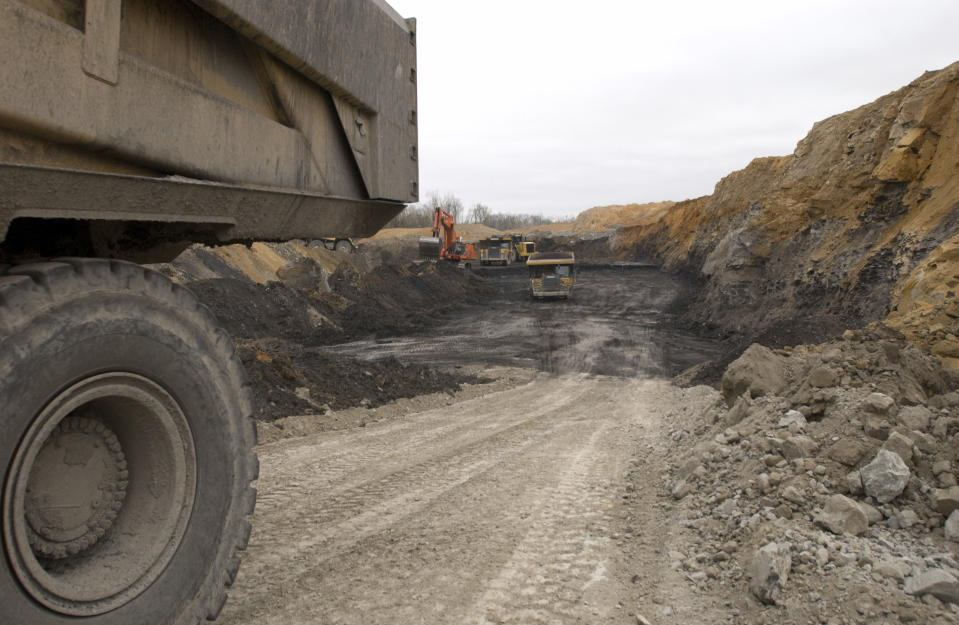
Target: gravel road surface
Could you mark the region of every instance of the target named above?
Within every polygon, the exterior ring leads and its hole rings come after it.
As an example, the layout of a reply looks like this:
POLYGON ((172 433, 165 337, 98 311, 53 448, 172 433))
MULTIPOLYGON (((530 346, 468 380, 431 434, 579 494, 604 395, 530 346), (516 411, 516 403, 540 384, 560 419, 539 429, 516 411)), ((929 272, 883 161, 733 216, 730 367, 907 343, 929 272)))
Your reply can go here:
POLYGON ((527 382, 499 392, 445 405, 363 428, 276 442, 259 448, 262 478, 251 544, 221 621, 227 624, 370 623, 637 623, 635 615, 664 591, 674 605, 696 606, 695 597, 677 602, 666 575, 644 576, 640 558, 664 559, 670 538, 670 524, 649 507, 650 520, 634 516, 645 507, 623 504, 635 458, 654 453, 667 430, 659 417, 680 391, 663 382, 581 375, 559 376, 537 374, 527 382), (645 537, 639 546, 633 539, 638 532, 645 537), (637 557, 637 547, 649 552, 637 557))

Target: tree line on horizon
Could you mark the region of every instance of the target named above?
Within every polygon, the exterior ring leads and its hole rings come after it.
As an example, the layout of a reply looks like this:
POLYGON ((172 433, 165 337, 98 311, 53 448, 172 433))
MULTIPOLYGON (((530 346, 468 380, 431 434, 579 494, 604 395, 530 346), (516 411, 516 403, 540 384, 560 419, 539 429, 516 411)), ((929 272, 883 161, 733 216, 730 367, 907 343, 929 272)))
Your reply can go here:
POLYGON ((464 207, 463 203, 455 194, 449 193, 442 194, 434 191, 427 194, 425 201, 409 205, 384 227, 389 228, 413 228, 432 227, 435 207, 439 207, 452 215, 457 224, 471 223, 484 225, 499 230, 509 230, 544 224, 549 224, 564 221, 546 217, 539 214, 518 214, 494 212, 486 204, 478 203, 469 208, 464 207))

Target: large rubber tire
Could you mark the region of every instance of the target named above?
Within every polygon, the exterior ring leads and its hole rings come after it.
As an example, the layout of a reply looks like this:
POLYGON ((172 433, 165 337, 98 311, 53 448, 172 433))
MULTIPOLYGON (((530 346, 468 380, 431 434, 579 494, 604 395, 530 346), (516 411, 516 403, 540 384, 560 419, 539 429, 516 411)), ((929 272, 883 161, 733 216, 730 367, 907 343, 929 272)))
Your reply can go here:
POLYGON ((249 537, 257 466, 249 390, 228 336, 189 292, 158 273, 130 263, 84 259, 63 260, 0 269, 0 469, 2 473, 2 548, 6 557, 0 558, 0 599, 4 623, 111 625, 190 625, 217 618, 249 537))
POLYGON ((353 253, 355 250, 354 246, 350 240, 346 239, 338 239, 335 244, 335 251, 339 252, 348 253, 353 253))

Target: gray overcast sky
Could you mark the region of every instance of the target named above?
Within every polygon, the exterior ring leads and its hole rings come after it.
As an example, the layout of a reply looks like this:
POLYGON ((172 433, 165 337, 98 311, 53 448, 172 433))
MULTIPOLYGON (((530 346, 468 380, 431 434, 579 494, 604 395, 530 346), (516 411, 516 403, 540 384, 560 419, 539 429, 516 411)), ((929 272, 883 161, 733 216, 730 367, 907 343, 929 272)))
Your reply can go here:
POLYGON ((711 193, 716 182, 730 172, 744 167, 753 157, 789 154, 817 120, 858 107, 902 86, 925 72, 959 61, 959 0, 666 0, 656 1, 594 0, 583 2, 532 0, 387 0, 403 17, 417 17, 420 181, 421 197, 430 191, 457 194, 468 208, 479 201, 497 212, 570 216, 595 205, 687 199, 711 193))

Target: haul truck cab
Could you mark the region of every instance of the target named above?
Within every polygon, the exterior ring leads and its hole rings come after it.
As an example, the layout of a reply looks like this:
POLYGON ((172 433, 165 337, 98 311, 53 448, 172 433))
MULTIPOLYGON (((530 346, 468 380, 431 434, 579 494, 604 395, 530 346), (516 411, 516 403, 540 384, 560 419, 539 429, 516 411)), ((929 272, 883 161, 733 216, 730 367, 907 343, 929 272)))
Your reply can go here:
POLYGON ((530 278, 530 293, 533 298, 566 298, 571 297, 576 280, 575 255, 571 252, 538 252, 531 254, 527 262, 530 278))

